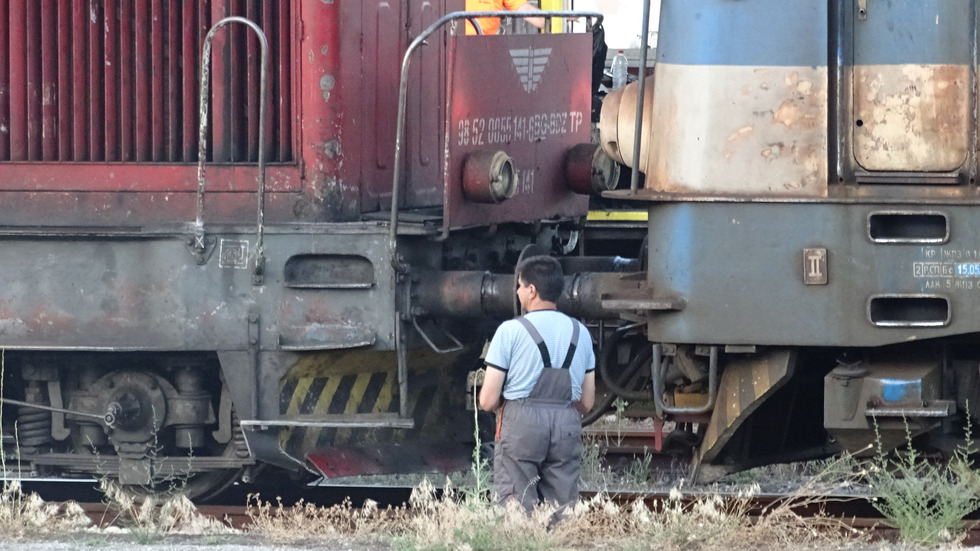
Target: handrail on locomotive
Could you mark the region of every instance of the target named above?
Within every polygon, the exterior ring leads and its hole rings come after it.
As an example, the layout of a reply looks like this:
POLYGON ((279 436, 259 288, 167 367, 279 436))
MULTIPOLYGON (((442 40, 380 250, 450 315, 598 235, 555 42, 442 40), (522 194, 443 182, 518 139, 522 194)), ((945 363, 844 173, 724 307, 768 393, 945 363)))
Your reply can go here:
POLYGON ((254 285, 261 285, 263 281, 264 263, 264 246, 263 242, 264 228, 265 161, 267 154, 265 141, 266 121, 266 105, 268 58, 268 41, 262 29, 252 20, 239 16, 230 16, 220 20, 211 27, 202 46, 199 104, 200 121, 199 126, 198 175, 195 232, 191 245, 192 252, 200 265, 207 261, 203 216, 205 183, 205 167, 207 147, 207 130, 211 51, 213 37, 220 28, 232 23, 242 23, 255 32, 261 46, 258 151, 257 220, 256 253, 252 279, 254 285))

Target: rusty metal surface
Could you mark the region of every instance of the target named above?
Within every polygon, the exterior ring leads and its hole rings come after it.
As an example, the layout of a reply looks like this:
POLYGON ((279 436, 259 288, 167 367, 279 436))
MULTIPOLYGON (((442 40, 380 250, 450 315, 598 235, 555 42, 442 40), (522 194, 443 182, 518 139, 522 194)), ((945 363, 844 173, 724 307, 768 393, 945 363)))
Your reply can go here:
MULTIPOLYGON (((910 4, 893 4, 869 5, 866 13, 845 27, 845 37, 853 29, 853 59, 844 59, 853 66, 850 77, 852 112, 843 116, 844 134, 852 134, 854 160, 861 169, 894 173, 944 172, 961 170, 971 155, 969 149, 976 136, 970 129, 973 122, 975 79, 973 54, 968 42, 949 38, 975 36, 976 30, 973 2, 966 0, 926 0, 910 4)), ((848 93, 845 78, 844 94, 848 93)))
POLYGON ((577 195, 568 188, 564 175, 564 157, 568 148, 589 141, 590 91, 591 75, 589 67, 591 36, 586 34, 571 35, 515 35, 490 37, 458 36, 453 40, 447 149, 449 170, 445 177, 444 217, 448 229, 514 220, 530 221, 556 217, 585 216, 588 198, 577 195), (497 205, 474 204, 465 199, 459 180, 464 160, 470 153, 487 149, 504 151, 513 159, 518 178, 518 191, 512 198, 497 205))
POLYGON ((855 120, 853 128, 855 162, 868 171, 948 171, 956 169, 966 162, 969 144, 967 131, 970 120, 971 67, 947 65, 864 65, 855 67, 854 114, 855 120))

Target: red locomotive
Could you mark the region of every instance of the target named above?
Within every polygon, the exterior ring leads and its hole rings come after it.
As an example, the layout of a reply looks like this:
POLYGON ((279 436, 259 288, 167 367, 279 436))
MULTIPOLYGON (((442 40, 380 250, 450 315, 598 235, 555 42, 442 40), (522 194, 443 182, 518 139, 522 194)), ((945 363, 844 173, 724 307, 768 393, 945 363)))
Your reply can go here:
MULTIPOLYGON (((463 0, 390 2, 210 0, 187 2, 96 0, 1 0, 0 10, 0 341, 3 354, 3 447, 34 475, 110 476, 129 486, 153 487, 184 480, 186 493, 202 497, 267 465, 337 474, 457 468, 472 434, 472 414, 465 414, 464 385, 492 321, 513 311, 511 268, 526 246, 536 244, 545 252, 569 252, 588 209, 588 194, 615 184, 615 171, 590 144, 592 34, 463 35, 463 0)), ((600 313, 599 299, 590 294, 577 308, 600 313)))

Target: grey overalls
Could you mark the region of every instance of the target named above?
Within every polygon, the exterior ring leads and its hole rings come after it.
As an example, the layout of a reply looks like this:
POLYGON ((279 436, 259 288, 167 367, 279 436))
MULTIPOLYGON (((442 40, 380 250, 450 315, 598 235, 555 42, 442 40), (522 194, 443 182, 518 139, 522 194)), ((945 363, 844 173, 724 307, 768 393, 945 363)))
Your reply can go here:
POLYGON ((527 319, 519 316, 518 320, 525 327, 540 350, 544 370, 527 398, 506 401, 501 415, 494 455, 494 488, 502 505, 513 496, 530 512, 537 503, 544 501, 563 506, 578 500, 578 483, 581 460, 581 418, 572 402, 570 367, 580 333, 580 322, 570 318, 574 328, 570 346, 562 366, 558 368, 552 367, 548 350, 539 333, 527 319))

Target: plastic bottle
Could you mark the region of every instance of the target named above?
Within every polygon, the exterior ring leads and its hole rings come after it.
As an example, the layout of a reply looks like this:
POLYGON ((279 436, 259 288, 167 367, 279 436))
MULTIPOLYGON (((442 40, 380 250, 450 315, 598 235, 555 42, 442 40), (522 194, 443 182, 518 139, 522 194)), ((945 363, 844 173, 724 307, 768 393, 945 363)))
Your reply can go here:
POLYGON ((613 58, 611 63, 612 83, 612 89, 616 89, 626 85, 627 81, 627 73, 628 69, 626 56, 624 54, 623 50, 619 50, 617 54, 613 58))

